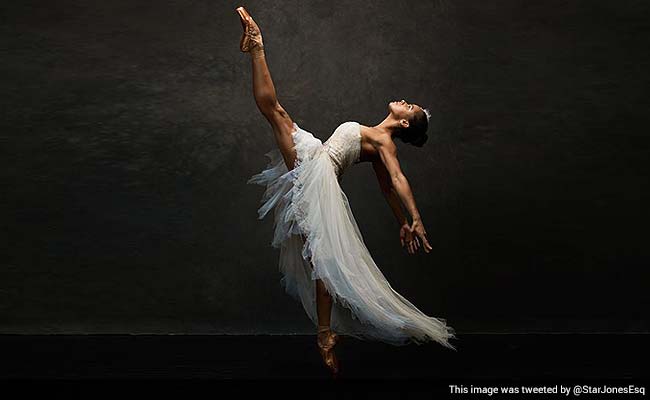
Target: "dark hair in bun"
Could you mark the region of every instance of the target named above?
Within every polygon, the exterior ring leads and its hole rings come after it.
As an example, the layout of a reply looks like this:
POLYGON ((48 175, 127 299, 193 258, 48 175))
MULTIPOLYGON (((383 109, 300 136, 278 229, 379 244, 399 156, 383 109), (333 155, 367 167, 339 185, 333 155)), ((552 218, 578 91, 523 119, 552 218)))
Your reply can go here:
POLYGON ((400 129, 397 137, 404 142, 421 148, 426 142, 428 138, 427 132, 428 126, 428 121, 427 114, 422 110, 415 113, 414 117, 409 122, 409 127, 407 128, 400 129))

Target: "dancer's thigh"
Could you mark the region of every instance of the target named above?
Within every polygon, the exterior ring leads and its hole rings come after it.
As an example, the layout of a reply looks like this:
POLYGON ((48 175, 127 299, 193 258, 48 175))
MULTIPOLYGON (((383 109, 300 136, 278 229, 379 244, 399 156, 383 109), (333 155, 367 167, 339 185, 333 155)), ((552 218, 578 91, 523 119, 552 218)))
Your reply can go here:
POLYGON ((266 116, 273 128, 276 141, 281 152, 288 169, 290 170, 294 168, 296 156, 292 134, 294 130, 293 121, 284 108, 278 103, 276 107, 270 112, 266 116))

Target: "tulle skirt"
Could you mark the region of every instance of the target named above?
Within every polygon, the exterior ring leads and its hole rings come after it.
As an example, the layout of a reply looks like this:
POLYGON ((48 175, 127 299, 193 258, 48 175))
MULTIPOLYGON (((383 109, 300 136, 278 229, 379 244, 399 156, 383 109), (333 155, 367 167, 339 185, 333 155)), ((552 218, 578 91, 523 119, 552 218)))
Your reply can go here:
POLYGON ((286 166, 280 151, 276 148, 265 154, 270 160, 266 169, 250 178, 249 183, 262 185, 266 188, 258 211, 259 219, 263 219, 269 211, 274 210, 274 231, 271 246, 280 249, 279 268, 282 276, 281 283, 286 292, 302 303, 303 308, 314 324, 318 326, 315 279, 321 279, 333 300, 330 326, 335 332, 366 340, 376 340, 395 345, 418 344, 432 340, 454 350, 448 339, 455 338, 453 328, 447 326, 444 319, 427 316, 392 288, 372 258, 365 244, 326 148, 320 140, 294 123, 293 139, 297 154, 296 167, 290 171, 286 166))

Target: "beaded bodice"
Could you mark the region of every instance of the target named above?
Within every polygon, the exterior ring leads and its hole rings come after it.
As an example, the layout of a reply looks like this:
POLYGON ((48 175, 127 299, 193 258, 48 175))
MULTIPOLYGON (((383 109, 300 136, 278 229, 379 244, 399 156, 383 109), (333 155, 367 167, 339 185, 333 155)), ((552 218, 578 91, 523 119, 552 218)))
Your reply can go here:
POLYGON ((328 139, 322 144, 326 147, 332 161, 336 168, 336 175, 340 178, 347 167, 360 161, 361 147, 361 132, 359 123, 352 121, 341 123, 328 139))

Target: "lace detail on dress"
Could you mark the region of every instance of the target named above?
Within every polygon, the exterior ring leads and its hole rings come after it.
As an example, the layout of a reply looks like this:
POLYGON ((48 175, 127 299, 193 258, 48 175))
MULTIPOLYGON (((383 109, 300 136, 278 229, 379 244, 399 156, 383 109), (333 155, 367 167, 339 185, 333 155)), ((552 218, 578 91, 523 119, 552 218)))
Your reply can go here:
POLYGON ((361 139, 360 124, 353 121, 341 123, 324 144, 330 157, 336 168, 336 173, 339 181, 347 167, 360 161, 361 149, 361 139))

